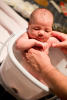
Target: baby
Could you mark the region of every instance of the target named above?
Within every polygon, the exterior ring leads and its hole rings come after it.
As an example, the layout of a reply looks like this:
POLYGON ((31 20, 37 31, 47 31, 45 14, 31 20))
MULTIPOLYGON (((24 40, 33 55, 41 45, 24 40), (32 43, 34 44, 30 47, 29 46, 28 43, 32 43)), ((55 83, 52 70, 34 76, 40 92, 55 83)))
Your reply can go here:
MULTIPOLYGON (((24 33, 16 42, 16 48, 22 51, 25 51, 31 49, 29 48, 34 48, 42 50, 48 54, 49 49, 52 45, 54 42, 58 42, 58 40, 56 38, 52 37, 51 33, 52 34, 53 17, 52 13, 48 10, 43 8, 39 8, 35 10, 34 10, 31 15, 30 18, 30 20, 28 26, 27 32, 24 33)), ((35 72, 35 75, 33 76, 38 77, 39 80, 42 80, 42 78, 40 77, 39 72, 37 76, 35 72)), ((28 57, 28 54, 27 55, 28 57)), ((30 68, 29 69, 30 71, 30 68)))
POLYGON ((59 40, 55 39, 57 38, 51 37, 52 30, 53 20, 53 16, 51 12, 46 9, 42 8, 39 8, 34 11, 32 13, 30 17, 30 20, 28 26, 27 32, 25 33, 17 40, 16 45, 17 49, 19 49, 23 51, 26 50, 30 49, 32 47, 36 47, 34 46, 41 48, 43 48, 41 49, 48 51, 45 49, 47 44, 48 46, 47 50, 49 48, 53 42, 57 42, 59 40), (44 43, 46 42, 49 44, 44 43))

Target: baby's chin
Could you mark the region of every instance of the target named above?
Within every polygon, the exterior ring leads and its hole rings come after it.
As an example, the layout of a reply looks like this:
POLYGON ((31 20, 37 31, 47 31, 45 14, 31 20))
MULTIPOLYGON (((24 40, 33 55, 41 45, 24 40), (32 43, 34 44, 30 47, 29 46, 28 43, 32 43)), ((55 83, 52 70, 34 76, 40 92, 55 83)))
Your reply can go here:
POLYGON ((36 40, 39 40, 37 41, 43 42, 47 42, 48 39, 42 39, 40 38, 36 40))

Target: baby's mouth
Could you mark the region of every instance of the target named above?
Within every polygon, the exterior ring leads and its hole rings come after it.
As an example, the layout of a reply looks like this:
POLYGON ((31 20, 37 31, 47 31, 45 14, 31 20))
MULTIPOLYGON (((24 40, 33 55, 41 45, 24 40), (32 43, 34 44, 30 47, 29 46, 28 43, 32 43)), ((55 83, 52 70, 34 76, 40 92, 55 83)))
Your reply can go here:
POLYGON ((40 37, 39 36, 38 41, 45 42, 47 41, 47 39, 40 37))

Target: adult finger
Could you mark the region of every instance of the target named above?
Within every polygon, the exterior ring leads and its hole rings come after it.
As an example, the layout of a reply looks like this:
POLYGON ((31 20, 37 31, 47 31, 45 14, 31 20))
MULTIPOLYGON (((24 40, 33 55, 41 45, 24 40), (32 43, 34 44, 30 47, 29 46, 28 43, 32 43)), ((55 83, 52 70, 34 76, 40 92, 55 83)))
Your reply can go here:
POLYGON ((53 42, 52 46, 54 47, 63 48, 67 48, 67 41, 63 41, 63 42, 56 43, 54 44, 53 42))
MULTIPOLYGON (((40 72, 39 63, 38 65, 38 60, 39 56, 37 52, 39 50, 36 50, 32 48, 33 49, 30 49, 26 55, 26 56, 28 60, 28 64, 29 62, 31 66, 32 65, 31 67, 38 71, 39 72, 40 72)), ((39 61, 40 63, 40 58, 39 61)))
POLYGON ((55 31, 52 31, 52 36, 53 36, 62 41, 66 40, 67 39, 67 35, 63 33, 55 31))

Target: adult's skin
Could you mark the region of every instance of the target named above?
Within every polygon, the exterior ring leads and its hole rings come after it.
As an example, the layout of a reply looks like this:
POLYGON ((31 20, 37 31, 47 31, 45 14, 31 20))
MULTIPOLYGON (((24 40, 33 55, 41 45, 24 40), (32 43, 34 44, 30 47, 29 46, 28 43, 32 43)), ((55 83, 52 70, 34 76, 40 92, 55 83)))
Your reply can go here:
POLYGON ((57 38, 58 38, 61 42, 58 43, 53 45, 53 47, 61 48, 64 53, 67 54, 67 34, 62 33, 54 31, 53 30, 52 35, 57 38))
MULTIPOLYGON (((42 51, 36 50, 32 48, 32 50, 31 48, 28 52, 28 56, 29 54, 28 58, 31 64, 33 60, 35 64, 34 64, 33 68, 34 67, 37 71, 37 67, 36 69, 35 65, 36 64, 39 69, 39 70, 42 75, 44 79, 48 85, 57 96, 58 94, 58 98, 59 97, 63 100, 67 100, 67 76, 65 76, 60 72, 51 64, 50 59, 48 55, 42 51)), ((62 33, 62 34, 58 32, 53 31, 52 35, 60 40, 62 42, 55 44, 53 44, 53 47, 63 48, 65 53, 67 53, 67 35, 62 33)))

